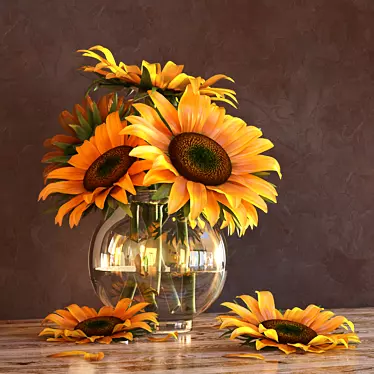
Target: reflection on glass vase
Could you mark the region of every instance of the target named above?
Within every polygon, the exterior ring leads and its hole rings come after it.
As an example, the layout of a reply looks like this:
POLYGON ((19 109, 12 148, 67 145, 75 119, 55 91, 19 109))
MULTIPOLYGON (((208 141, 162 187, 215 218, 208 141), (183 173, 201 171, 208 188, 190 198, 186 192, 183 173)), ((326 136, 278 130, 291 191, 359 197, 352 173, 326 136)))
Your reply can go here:
POLYGON ((167 212, 167 202, 150 200, 155 191, 143 191, 134 196, 130 205, 131 217, 120 208, 115 211, 113 215, 99 226, 92 238, 89 255, 90 277, 97 294, 104 304, 113 306, 122 298, 129 297, 138 302, 143 301, 150 303, 146 310, 158 313, 160 324, 157 331, 162 333, 173 331, 187 332, 192 328, 192 319, 210 306, 221 293, 226 277, 226 253, 225 242, 219 231, 211 227, 208 222, 202 222, 193 229, 187 220, 181 215, 176 214, 169 216, 167 212))

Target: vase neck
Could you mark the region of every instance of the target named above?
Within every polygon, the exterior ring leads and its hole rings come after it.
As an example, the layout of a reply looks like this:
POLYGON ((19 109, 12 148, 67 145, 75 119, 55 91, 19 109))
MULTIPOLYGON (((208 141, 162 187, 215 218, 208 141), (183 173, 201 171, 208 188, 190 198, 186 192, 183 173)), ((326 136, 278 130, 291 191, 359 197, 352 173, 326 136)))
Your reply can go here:
POLYGON ((167 203, 167 199, 158 200, 152 198, 153 196, 157 191, 158 190, 140 190, 142 191, 137 191, 137 194, 132 196, 131 201, 132 204, 139 204, 137 203, 146 204, 165 204, 167 203))

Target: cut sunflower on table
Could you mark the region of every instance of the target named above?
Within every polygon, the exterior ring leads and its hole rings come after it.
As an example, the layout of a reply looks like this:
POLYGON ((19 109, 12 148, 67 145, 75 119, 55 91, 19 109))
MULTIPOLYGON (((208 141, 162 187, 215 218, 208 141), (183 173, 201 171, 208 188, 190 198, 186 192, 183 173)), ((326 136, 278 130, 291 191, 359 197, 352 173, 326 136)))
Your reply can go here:
POLYGON ((202 214, 213 227, 220 219, 233 231, 236 227, 241 235, 250 226, 257 226, 258 218, 255 207, 267 212, 266 200, 276 202, 277 192, 273 185, 255 174, 260 172, 276 171, 281 178, 280 165, 274 158, 260 154, 274 147, 270 141, 261 137, 263 132, 256 127, 247 125, 242 119, 225 114, 225 109, 211 102, 211 98, 200 94, 193 85, 188 85, 176 109, 160 92, 148 91, 155 108, 142 103, 134 104, 134 108, 139 114, 126 117, 131 126, 127 126, 121 133, 136 136, 146 141, 149 145, 140 146, 130 151, 130 156, 141 158, 153 163, 144 179, 144 186, 168 184, 170 190, 168 206, 168 213, 172 214, 186 206, 189 208, 189 220, 193 226, 202 214))
POLYGON ((113 341, 125 340, 132 341, 135 337, 153 332, 154 326, 158 324, 157 318, 157 314, 152 312, 141 312, 149 303, 139 303, 131 306, 132 299, 124 298, 118 302, 114 308, 109 306, 102 307, 98 312, 94 309, 86 306, 80 307, 74 303, 64 309, 60 309, 50 314, 43 320, 43 324, 50 322, 55 323, 59 328, 46 327, 40 332, 39 336, 48 336, 47 341, 52 342, 74 342, 78 344, 92 343, 96 342, 105 344, 109 344, 113 341))
POLYGON ((104 123, 96 127, 93 136, 76 149, 77 154, 72 156, 68 162, 69 166, 56 169, 47 174, 47 179, 55 181, 46 185, 40 193, 39 198, 44 200, 51 194, 61 194, 71 198, 60 207, 55 218, 55 223, 61 226, 64 216, 70 212, 69 223, 71 228, 78 225, 83 213, 90 207, 96 207, 100 209, 108 209, 109 199, 114 199, 115 203, 120 206, 128 203, 127 193, 136 194, 135 186, 141 186, 145 175, 144 170, 148 170, 151 164, 147 161, 140 161, 129 155, 130 151, 140 144, 145 144, 142 140, 134 136, 125 136, 118 133, 127 126, 126 121, 121 121, 118 111, 108 115, 104 123))
POLYGON ((284 314, 276 309, 272 293, 268 291, 257 291, 258 300, 248 295, 237 296, 244 302, 246 308, 236 303, 226 302, 222 304, 237 315, 223 315, 216 317, 221 323, 219 329, 229 329, 224 335, 230 335, 230 339, 239 339, 246 344, 253 343, 258 351, 266 347, 277 348, 287 354, 294 353, 298 350, 315 353, 323 353, 332 349, 347 349, 355 347, 349 343, 360 343, 359 337, 354 333, 354 324, 343 316, 336 316, 332 311, 327 311, 315 305, 310 305, 304 310, 297 307, 286 310, 284 314), (341 327, 352 332, 343 333, 335 331, 341 327))
POLYGON ((102 124, 110 113, 118 111, 121 119, 128 114, 131 106, 131 101, 126 101, 124 97, 119 96, 115 93, 111 93, 101 97, 96 101, 92 100, 90 96, 86 96, 81 104, 76 104, 71 113, 65 109, 59 116, 59 121, 65 133, 66 134, 59 134, 45 140, 44 145, 49 151, 42 157, 42 162, 48 164, 43 171, 44 181, 46 184, 48 173, 55 169, 67 165, 68 160, 76 153, 76 147, 81 145, 83 142, 91 137, 96 127, 102 124))
POLYGON ((237 102, 235 90, 224 88, 211 87, 219 80, 225 79, 233 82, 233 79, 223 74, 218 74, 213 76, 206 80, 200 77, 196 78, 183 73, 184 65, 176 65, 173 61, 168 61, 162 69, 160 63, 150 63, 143 61, 141 67, 134 65, 127 65, 122 62, 116 63, 115 59, 110 50, 100 45, 96 45, 88 49, 78 50, 77 52, 83 53, 83 56, 91 57, 99 61, 95 66, 81 66, 83 71, 96 73, 100 76, 104 77, 104 81, 96 82, 100 85, 107 86, 123 85, 127 87, 134 87, 146 90, 154 88, 162 90, 166 94, 170 93, 174 94, 183 92, 187 86, 194 81, 201 94, 211 96, 213 100, 226 102, 235 107, 237 102), (96 52, 95 51, 101 52, 103 56, 96 52))

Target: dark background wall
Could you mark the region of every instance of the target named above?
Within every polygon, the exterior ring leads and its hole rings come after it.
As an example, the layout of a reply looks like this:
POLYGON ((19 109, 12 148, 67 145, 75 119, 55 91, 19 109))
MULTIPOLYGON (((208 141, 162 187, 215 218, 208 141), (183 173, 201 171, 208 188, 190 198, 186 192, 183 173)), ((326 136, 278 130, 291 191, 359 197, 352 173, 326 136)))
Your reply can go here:
MULTIPOLYGON (((43 213, 47 206, 36 202, 42 184, 40 159, 43 154, 42 141, 59 130, 57 118, 60 111, 80 101, 89 80, 75 70, 84 61, 73 51, 99 44, 112 48, 119 60, 132 64, 142 60, 184 63, 189 74, 207 76, 223 72, 235 78, 240 108, 235 114, 260 127, 276 146, 272 153, 280 161, 284 177, 279 184, 279 204, 270 206, 269 215, 261 215, 259 228, 240 239, 229 238, 229 276, 220 301, 259 289, 272 289, 281 307, 314 303, 329 307, 374 306, 373 198, 374 170, 374 0, 212 0, 208 1, 178 0, 105 1, 101 0, 0 0, 0 168, 1 172, 0 217, 0 319, 41 317, 52 310, 73 303, 99 305, 90 284, 87 269, 87 250, 90 237, 100 217, 91 216, 75 229, 55 227, 52 216, 43 213)), ((218 301, 212 310, 220 309, 218 301)))

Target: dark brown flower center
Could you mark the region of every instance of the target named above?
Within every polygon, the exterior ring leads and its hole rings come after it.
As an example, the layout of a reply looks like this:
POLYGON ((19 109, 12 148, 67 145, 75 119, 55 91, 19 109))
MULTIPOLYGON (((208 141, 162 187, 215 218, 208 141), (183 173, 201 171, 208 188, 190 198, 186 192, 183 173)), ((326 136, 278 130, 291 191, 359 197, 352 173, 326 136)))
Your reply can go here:
POLYGON ((128 156, 133 147, 127 146, 119 146, 109 150, 96 159, 88 169, 85 174, 83 182, 85 189, 89 191, 93 191, 99 187, 110 187, 122 177, 127 172, 131 165, 135 162, 136 158, 128 156))
POLYGON ((229 156, 223 148, 215 141, 204 135, 196 133, 189 132, 179 134, 170 142, 169 149, 169 153, 172 164, 182 176, 189 180, 207 185, 216 186, 225 183, 231 175, 232 167, 229 156))
POLYGON ((119 318, 111 316, 99 316, 101 317, 96 317, 85 320, 79 323, 75 328, 75 330, 80 330, 84 332, 88 336, 109 336, 112 334, 114 327, 119 324, 124 322, 119 318))
POLYGON ((307 326, 303 324, 297 322, 285 320, 273 319, 275 320, 269 320, 262 322, 263 326, 268 329, 275 329, 278 335, 278 339, 279 343, 284 344, 294 344, 298 343, 307 344, 314 338, 318 335, 316 332, 307 326))

